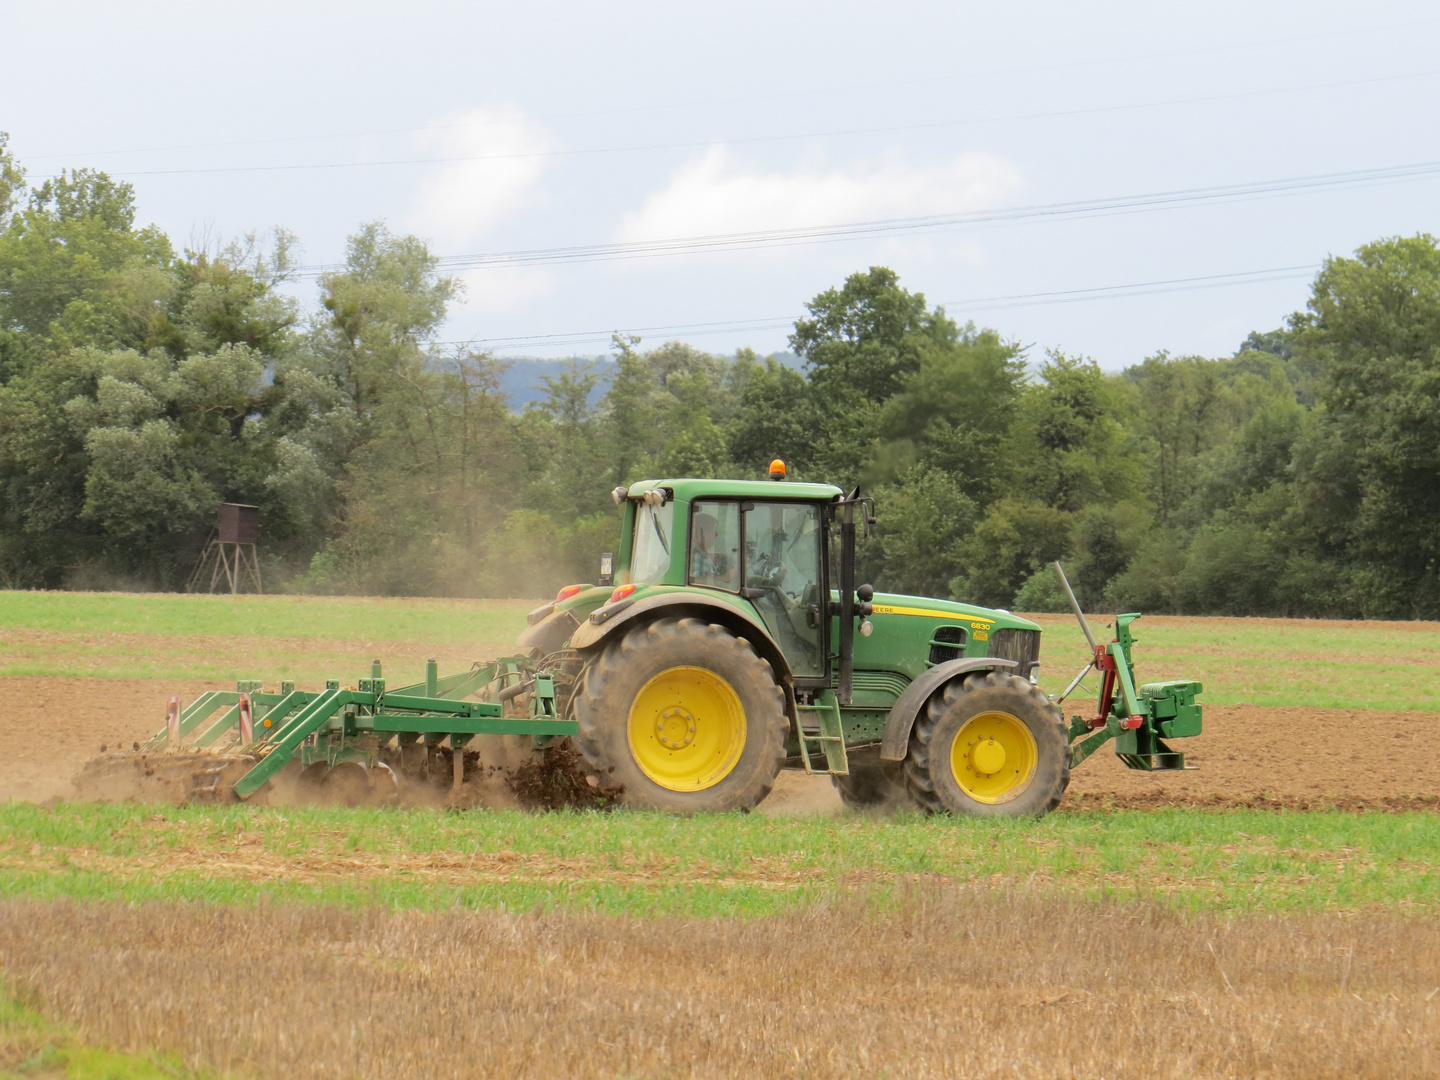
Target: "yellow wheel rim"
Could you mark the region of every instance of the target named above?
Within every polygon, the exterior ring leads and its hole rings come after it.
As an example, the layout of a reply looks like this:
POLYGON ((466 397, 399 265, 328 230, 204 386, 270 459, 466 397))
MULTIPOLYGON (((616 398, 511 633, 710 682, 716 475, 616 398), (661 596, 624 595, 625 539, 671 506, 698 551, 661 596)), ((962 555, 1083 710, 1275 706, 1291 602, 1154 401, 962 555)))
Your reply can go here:
POLYGON ((697 791, 712 787, 729 775, 738 762, 746 741, 746 718, 740 699, 728 682, 713 672, 700 667, 682 666, 664 670, 645 683, 632 704, 627 725, 630 750, 641 771, 658 785, 673 791, 697 791))
POLYGON ((1009 713, 994 711, 977 714, 962 726, 951 747, 951 764, 954 777, 964 793, 979 802, 993 804, 1007 801, 1020 793, 1030 783, 1038 758, 1037 744, 1028 727, 1017 717, 1009 713))

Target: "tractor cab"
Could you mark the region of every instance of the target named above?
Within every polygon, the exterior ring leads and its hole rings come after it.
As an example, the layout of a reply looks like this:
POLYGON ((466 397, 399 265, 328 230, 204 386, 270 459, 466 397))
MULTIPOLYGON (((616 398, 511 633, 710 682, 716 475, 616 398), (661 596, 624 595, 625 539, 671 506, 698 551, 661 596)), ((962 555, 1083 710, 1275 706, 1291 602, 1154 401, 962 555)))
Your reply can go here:
POLYGON ((694 479, 649 482, 613 493, 625 509, 626 520, 615 572, 616 586, 591 618, 607 622, 618 604, 683 603, 682 590, 723 609, 719 614, 757 625, 783 658, 783 668, 797 686, 822 687, 831 684, 831 595, 837 587, 830 579, 828 533, 845 496, 832 485, 694 479))

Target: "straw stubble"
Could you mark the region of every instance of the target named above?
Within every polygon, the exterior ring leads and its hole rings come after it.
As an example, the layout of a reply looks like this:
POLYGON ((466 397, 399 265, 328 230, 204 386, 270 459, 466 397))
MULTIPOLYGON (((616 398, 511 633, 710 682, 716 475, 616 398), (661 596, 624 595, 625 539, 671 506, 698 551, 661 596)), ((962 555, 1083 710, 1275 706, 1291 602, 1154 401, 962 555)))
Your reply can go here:
POLYGON ((0 968, 88 1039, 127 1049, 166 1049, 212 1070, 320 1077, 802 1077, 1394 1077, 1435 1075, 1440 1069, 1440 926, 1406 915, 1279 915, 1236 918, 1181 913, 1142 903, 1094 904, 987 891, 919 890, 897 908, 878 910, 856 901, 782 917, 745 920, 638 919, 577 913, 413 912, 344 909, 8 902, 0 906, 0 968))

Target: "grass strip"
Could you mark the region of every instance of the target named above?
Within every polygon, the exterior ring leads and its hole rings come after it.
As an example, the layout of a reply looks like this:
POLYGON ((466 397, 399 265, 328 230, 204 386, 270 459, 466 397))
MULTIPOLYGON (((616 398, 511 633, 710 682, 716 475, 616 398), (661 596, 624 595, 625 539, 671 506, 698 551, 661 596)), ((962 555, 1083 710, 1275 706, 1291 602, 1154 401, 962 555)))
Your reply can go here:
POLYGON ((1144 899, 1183 909, 1252 912, 1440 909, 1440 816, 1424 813, 1381 814, 1167 811, 1059 814, 1034 822, 916 817, 774 818, 740 814, 679 817, 636 812, 532 814, 499 810, 458 814, 403 810, 63 804, 47 808, 12 802, 0 808, 0 897, 86 900, 182 900, 229 904, 298 903, 432 910, 446 908, 583 911, 652 916, 755 916, 807 909, 862 889, 879 903, 923 882, 976 884, 1084 899, 1144 899))
POLYGON ((402 597, 341 597, 8 591, 0 590, 0 626, 65 633, 111 633, 193 636, 213 635, 383 640, 464 644, 478 637, 489 637, 498 626, 510 637, 525 626, 524 616, 539 600, 475 600, 402 597))
MULTIPOLYGON (((229 682, 239 678, 318 680, 359 678, 372 656, 411 669, 436 654, 447 666, 509 652, 534 601, 442 599, 32 592, 0 591, 0 640, 6 645, 0 675, 198 678, 229 682)), ((1138 672, 1143 682, 1186 677, 1204 682, 1207 704, 1440 711, 1440 686, 1432 676, 1440 662, 1440 622, 1343 622, 1150 616, 1136 623, 1138 672)), ((1084 643, 1070 616, 1038 615, 1045 630, 1041 682, 1047 692, 1059 692, 1087 659, 1084 643)), ((1093 622, 1098 635, 1108 638, 1103 615, 1093 622)))
POLYGON ((174 1055, 125 1053, 85 1043, 67 1026, 50 1021, 36 1008, 0 982, 0 1080, 200 1080, 203 1075, 190 1070, 174 1055))

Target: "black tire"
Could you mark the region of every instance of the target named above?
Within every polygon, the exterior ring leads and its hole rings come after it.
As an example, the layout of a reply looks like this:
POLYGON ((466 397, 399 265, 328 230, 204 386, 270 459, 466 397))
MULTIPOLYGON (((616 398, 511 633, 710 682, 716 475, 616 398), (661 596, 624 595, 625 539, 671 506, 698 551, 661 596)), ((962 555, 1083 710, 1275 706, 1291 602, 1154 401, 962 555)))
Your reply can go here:
POLYGON ((1070 756, 1068 732, 1059 709, 1033 684, 1015 676, 992 671, 949 683, 931 699, 915 723, 904 765, 908 788, 919 803, 930 811, 979 816, 1041 816, 1057 807, 1069 782, 1070 756), (992 802, 974 797, 962 787, 951 761, 956 742, 968 722, 999 714, 1023 725, 1033 740, 1035 759, 1028 775, 992 802))
MULTIPOLYGON (((782 694, 769 663, 756 654, 750 643, 722 626, 693 618, 666 618, 626 631, 619 640, 608 643, 587 667, 572 702, 579 730, 576 740, 587 768, 602 789, 624 788, 617 799, 627 805, 679 812, 750 810, 768 795, 783 762, 789 725, 782 694), (632 706, 652 682, 675 668, 698 669, 721 681, 737 697, 744 719, 743 743, 734 732, 730 743, 739 753, 733 765, 717 780, 695 790, 678 790, 655 781, 637 759, 631 744, 632 706)), ((692 744, 672 749, 643 748, 653 762, 656 754, 681 760, 692 744)))
POLYGON ((894 811, 906 808, 921 808, 920 804, 909 790, 902 763, 882 765, 852 765, 848 776, 832 775, 831 779, 845 808, 860 811, 894 811))

